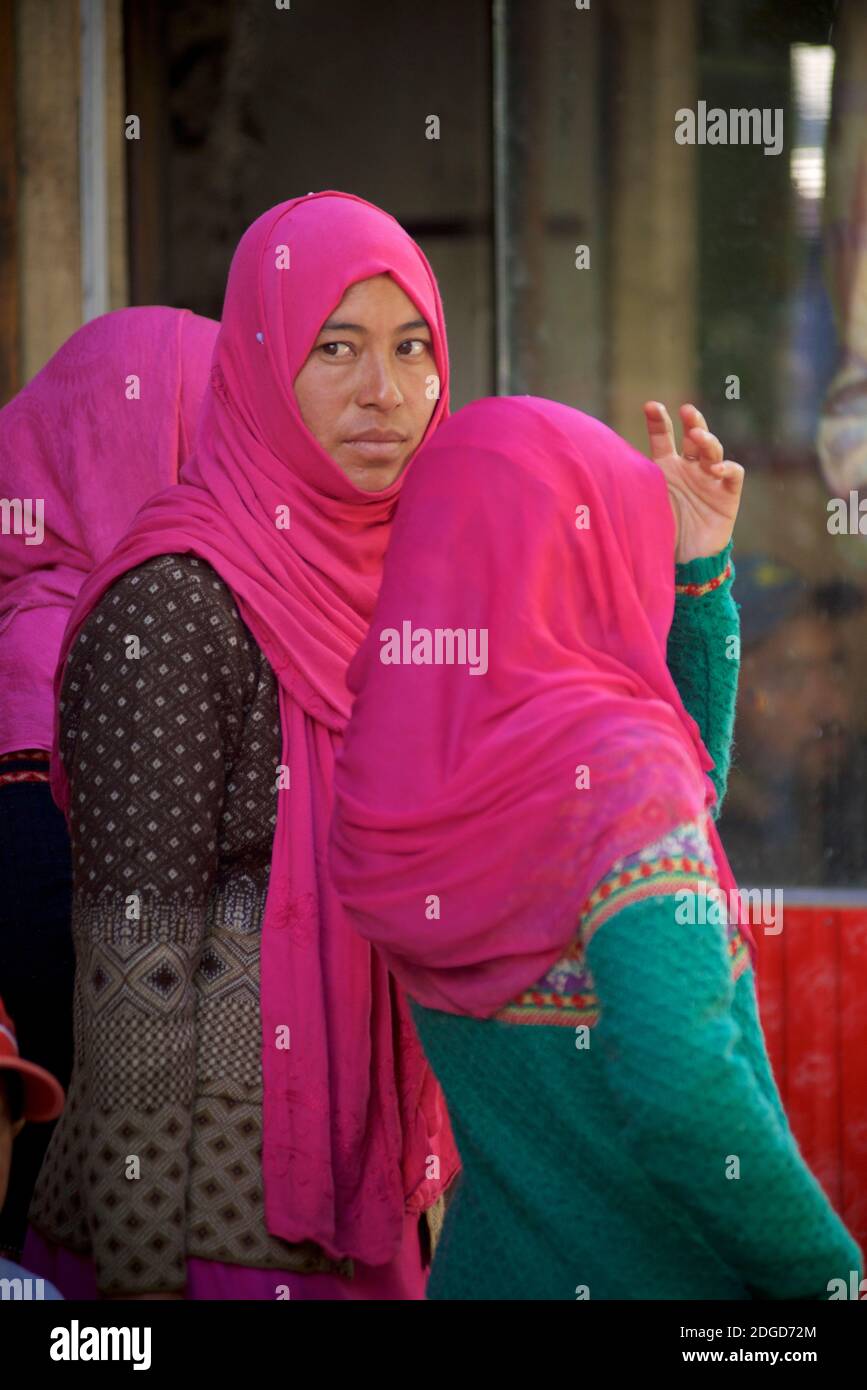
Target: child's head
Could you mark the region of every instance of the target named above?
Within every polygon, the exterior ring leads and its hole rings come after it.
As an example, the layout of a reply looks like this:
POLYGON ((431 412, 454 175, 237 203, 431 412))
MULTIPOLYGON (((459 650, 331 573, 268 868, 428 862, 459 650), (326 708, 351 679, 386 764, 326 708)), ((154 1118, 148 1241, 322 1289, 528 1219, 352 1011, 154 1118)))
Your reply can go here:
POLYGON ((63 1108, 64 1092, 58 1081, 45 1069, 23 1059, 19 1056, 17 1039, 13 1023, 7 1014, 0 998, 0 1209, 4 1202, 8 1185, 13 1142, 27 1120, 38 1122, 55 1119, 63 1108))

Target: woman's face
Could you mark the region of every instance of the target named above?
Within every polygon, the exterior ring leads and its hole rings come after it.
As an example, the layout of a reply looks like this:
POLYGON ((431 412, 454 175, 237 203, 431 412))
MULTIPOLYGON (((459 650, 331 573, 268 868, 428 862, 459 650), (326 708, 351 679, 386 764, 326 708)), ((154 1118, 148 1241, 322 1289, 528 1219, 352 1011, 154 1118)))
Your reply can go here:
POLYGON ((353 284, 323 326, 310 353, 293 384, 303 422, 326 451, 356 486, 371 493, 386 488, 400 475, 420 443, 436 405, 439 384, 429 327, 409 298, 389 275, 383 274, 353 284))

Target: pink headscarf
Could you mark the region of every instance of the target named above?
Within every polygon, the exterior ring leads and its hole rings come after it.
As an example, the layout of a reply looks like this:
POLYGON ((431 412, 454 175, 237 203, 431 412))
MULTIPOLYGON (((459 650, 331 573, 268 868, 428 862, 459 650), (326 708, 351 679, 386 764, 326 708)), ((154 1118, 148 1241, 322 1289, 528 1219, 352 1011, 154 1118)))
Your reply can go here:
POLYGON ((53 731, 53 679, 64 628, 84 578, 105 558, 147 498, 176 481, 178 469, 190 450, 218 325, 187 310, 150 307, 119 310, 94 319, 76 331, 20 393, 0 413, 0 496, 44 502, 44 538, 40 544, 26 543, 24 534, 3 536, 0 550, 0 754, 21 749, 51 749, 53 731))
MULTIPOLYGON (((716 795, 706 772, 713 764, 668 672, 665 649, 674 603, 674 525, 661 470, 602 424, 559 403, 528 397, 480 400, 455 414, 420 452, 404 490, 370 631, 350 669, 350 688, 358 694, 336 773, 332 863, 334 885, 360 932, 378 947, 397 978, 421 1004, 448 1012, 486 1017, 534 983, 562 954, 574 935, 583 903, 611 865, 681 823, 701 817, 716 795), (475 675, 468 664, 424 664, 424 632, 439 629, 488 630, 488 670, 475 675), (408 622, 419 664, 385 664, 399 649, 385 643, 408 622), (590 786, 576 787, 578 766, 589 768, 590 786)), ((711 836, 722 888, 735 885, 714 827, 711 836)), ((479 640, 468 652, 482 669, 479 640)))
MULTIPOLYGON (((448 359, 443 312, 434 274, 420 249, 393 218, 360 198, 328 190, 286 202, 266 212, 244 234, 234 254, 194 458, 182 469, 180 485, 150 501, 112 555, 83 588, 61 651, 61 666, 84 617, 115 578, 155 554, 192 552, 209 562, 232 590, 239 611, 278 677, 283 764, 290 769, 290 789, 281 791, 262 937, 261 968, 265 1213, 269 1231, 291 1242, 314 1240, 333 1258, 350 1256, 371 1264, 387 1263, 400 1249, 405 1211, 423 1210, 435 1200, 459 1166, 444 1101, 420 1048, 405 1001, 376 954, 351 928, 332 890, 326 864, 334 758, 350 709, 345 672, 372 616, 392 519, 404 478, 375 494, 357 489, 302 422, 292 385, 325 321, 354 282, 388 272, 423 314, 430 328, 442 391, 428 426, 428 436, 448 411, 448 359), (274 1044, 289 1026, 289 1049, 274 1044), (288 530, 275 523, 289 506, 288 530)), ((51 780, 59 806, 66 810, 68 789, 56 742, 51 780)))

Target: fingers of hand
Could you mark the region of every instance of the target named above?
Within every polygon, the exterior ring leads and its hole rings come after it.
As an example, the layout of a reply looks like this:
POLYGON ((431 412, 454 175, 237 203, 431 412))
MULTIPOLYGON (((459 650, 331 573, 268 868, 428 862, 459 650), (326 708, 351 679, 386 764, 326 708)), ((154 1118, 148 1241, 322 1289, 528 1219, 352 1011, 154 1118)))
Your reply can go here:
POLYGON ((710 471, 713 466, 722 462, 724 458, 724 451, 720 440, 704 428, 697 427, 689 430, 684 439, 683 450, 683 457, 689 460, 700 462, 706 471, 710 471))
POLYGON ((646 402, 643 407, 650 441, 651 455, 655 460, 677 453, 676 443, 673 425, 665 406, 659 402, 646 402))
POLYGON ((685 434, 695 427, 706 431, 708 428, 706 420, 701 411, 694 405, 690 403, 681 405, 679 412, 685 434))
POLYGON ((713 474, 723 482, 727 490, 735 495, 739 494, 743 486, 745 475, 743 466, 733 461, 726 460, 714 465, 712 469, 713 474))

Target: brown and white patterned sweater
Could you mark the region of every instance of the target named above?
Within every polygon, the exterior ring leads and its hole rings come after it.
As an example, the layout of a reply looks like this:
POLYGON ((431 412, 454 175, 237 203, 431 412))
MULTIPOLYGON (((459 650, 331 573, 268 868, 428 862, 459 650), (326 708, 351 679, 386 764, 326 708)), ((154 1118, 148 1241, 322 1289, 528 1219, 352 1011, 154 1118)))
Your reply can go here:
POLYGON ((238 614, 231 592, 208 563, 191 555, 161 555, 120 576, 90 613, 69 656, 61 697, 62 748, 71 790, 70 819, 74 871, 73 930, 76 951, 74 1068, 66 1107, 52 1138, 30 1210, 31 1223, 44 1237, 95 1259, 99 1289, 108 1293, 181 1290, 188 1256, 277 1269, 352 1273, 352 1260, 334 1264, 313 1242, 292 1246, 265 1230, 261 1169, 262 1086, 259 998, 260 937, 276 821, 277 769, 281 755, 278 689, 272 668, 238 614), (140 639, 140 655, 130 655, 130 636, 140 639))

